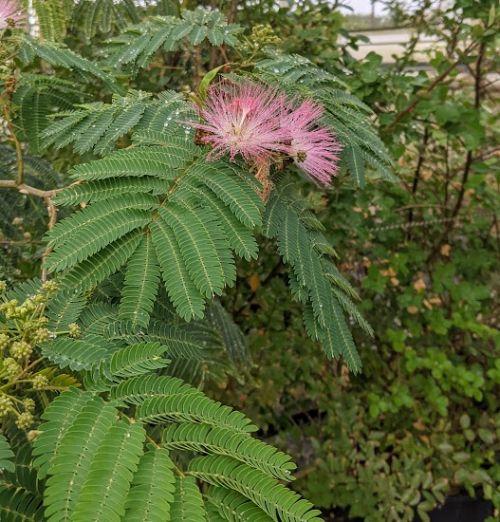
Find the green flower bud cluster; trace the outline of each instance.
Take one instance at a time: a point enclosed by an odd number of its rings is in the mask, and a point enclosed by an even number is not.
[[[32,354],[35,346],[48,340],[54,335],[47,328],[48,318],[44,316],[45,306],[50,295],[57,291],[58,285],[53,282],[46,282],[36,294],[29,297],[21,303],[16,299],[7,300],[0,295],[0,314],[3,314],[6,321],[5,325],[0,332],[0,355],[18,361],[28,361]],[[4,374],[11,376],[16,374],[14,366],[10,360],[4,368]],[[0,294],[4,292],[6,287],[5,282],[0,281]]]
[[[19,303],[17,299],[13,299],[8,301],[1,304],[0,307],[0,312],[4,314],[7,319],[11,319],[15,318],[20,317]]]
[[[33,377],[32,382],[33,389],[38,390],[42,390],[46,388],[49,384],[49,381],[46,376],[40,374]]]
[[[13,410],[13,406],[12,399],[6,395],[2,393],[0,393],[0,419],[5,416],[9,414]]]
[[[4,333],[0,333],[0,350],[2,350],[7,347],[10,341],[10,337],[6,334]]]
[[[281,40],[275,33],[272,27],[268,24],[257,24],[252,29],[251,33],[240,45],[241,50],[250,54],[255,53],[268,46],[272,46],[280,44]]]
[[[46,281],[42,286],[42,291],[48,296],[50,296],[54,294],[58,291],[59,287],[59,285],[54,281]]]
[[[70,325],[69,323],[69,335],[74,338],[76,338],[80,337],[81,332],[80,327],[79,325],[75,323],[71,323]]]
[[[47,328],[39,328],[34,332],[33,336],[33,340],[35,344],[38,344],[43,342],[49,339],[51,335],[51,334]]]
[[[23,402],[23,406],[26,412],[28,412],[33,413],[35,409],[35,402],[34,400],[30,398],[27,398],[22,401]]]
[[[18,417],[15,423],[18,428],[24,430],[28,430],[33,424],[35,419],[31,412],[22,412]]]
[[[25,341],[17,341],[11,344],[10,350],[10,354],[14,359],[19,360],[26,359],[30,357],[33,351],[33,347]]]
[[[21,367],[19,363],[13,358],[6,358],[3,362],[3,369],[5,372],[8,379],[17,375],[21,372]]]
[[[0,280],[0,390],[0,424],[6,419],[19,429],[26,431],[26,436],[34,438],[38,433],[36,429],[36,393],[33,397],[33,392],[49,390],[54,371],[50,369],[46,372],[40,373],[39,362],[34,353],[35,347],[57,336],[48,327],[49,320],[45,315],[46,306],[52,295],[57,292],[58,288],[57,284],[51,281],[44,283],[38,291],[21,302],[17,299],[7,299],[5,295],[6,283]],[[80,327],[75,323],[68,326],[69,334],[73,337],[80,337]]]

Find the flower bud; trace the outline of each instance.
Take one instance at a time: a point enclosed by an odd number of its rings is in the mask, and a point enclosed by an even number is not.
[[[16,425],[19,429],[26,430],[32,426],[34,422],[34,418],[32,414],[28,412],[22,412],[18,417],[16,421]]]
[[[12,400],[6,395],[2,393],[0,393],[0,418],[5,416],[12,411]]]
[[[56,293],[59,287],[58,284],[54,281],[46,281],[42,286],[42,290],[48,294],[51,294]]]
[[[35,333],[33,339],[36,344],[46,341],[50,336],[50,331],[46,328],[39,328]]]
[[[38,390],[42,390],[48,386],[49,382],[46,376],[40,374],[33,377],[32,383],[33,389]]]
[[[27,358],[32,354],[33,349],[31,345],[24,341],[17,341],[11,344],[10,353],[13,358],[18,360],[22,359]]]
[[[35,402],[34,400],[30,398],[27,398],[23,400],[23,404],[25,411],[32,413],[35,409]]]
[[[69,327],[69,335],[74,338],[76,338],[80,336],[81,332],[79,325],[75,323],[70,323],[68,329]]]
[[[10,340],[9,336],[8,335],[4,333],[0,333],[0,350],[4,349],[8,344]]]
[[[4,370],[6,371],[8,377],[12,377],[19,374],[21,370],[21,366],[19,364],[15,359],[11,358],[6,358],[3,363]]]

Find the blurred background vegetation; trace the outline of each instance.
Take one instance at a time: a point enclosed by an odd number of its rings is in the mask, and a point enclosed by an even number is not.
[[[207,4],[222,9],[230,21],[246,27],[246,55],[258,56],[268,45],[305,56],[345,81],[353,93],[374,109],[379,132],[394,157],[394,183],[389,183],[366,171],[366,188],[359,192],[342,172],[330,192],[319,194],[304,183],[303,198],[327,226],[344,274],[354,283],[362,299],[361,307],[374,330],[373,338],[356,335],[364,368],[360,375],[351,376],[343,365],[327,362],[318,347],[307,339],[298,306],[289,305],[287,273],[270,247],[257,261],[240,267],[239,283],[223,302],[243,330],[249,346],[240,366],[207,383],[220,399],[243,410],[263,428],[261,435],[290,453],[302,469],[294,487],[323,509],[326,519],[380,521],[427,521],[432,510],[457,494],[489,500],[490,520],[498,520],[500,506],[498,448],[500,425],[498,406],[500,371],[498,320],[498,150],[497,99],[498,91],[497,2],[488,0],[432,0],[364,2],[365,11],[349,11],[349,2],[319,0],[313,1],[240,0],[236,1],[183,1],[185,9]],[[2,241],[0,277],[16,282],[37,275],[45,211],[27,198],[17,207],[4,196],[2,207]],[[65,37],[87,57],[95,56],[100,43],[134,20],[135,3],[123,1],[111,20],[89,19],[88,9],[56,28],[49,14],[35,27],[54,39]],[[139,79],[144,89],[189,88],[207,71],[231,59],[202,49],[199,53],[160,56]],[[155,14],[177,14],[177,1],[138,2]],[[62,172],[75,160],[70,151],[48,154]],[[41,162],[35,170],[47,169],[43,183],[58,183],[60,175]],[[8,153],[3,149],[0,170],[8,168]]]

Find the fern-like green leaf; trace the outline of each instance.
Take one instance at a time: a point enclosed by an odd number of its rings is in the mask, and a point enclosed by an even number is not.
[[[3,522],[41,522],[44,520],[43,513],[43,499],[41,493],[41,483],[37,478],[36,472],[33,467],[30,446],[24,441],[20,443],[17,440],[12,446],[14,450],[12,469],[8,469],[0,470],[0,520]],[[12,457],[9,455],[9,462]]]
[[[116,409],[99,398],[93,396],[80,410],[72,412],[72,422],[60,441],[59,450],[53,457],[47,471],[49,475],[45,492],[45,498],[46,508],[45,515],[47,519],[54,522],[71,519],[80,493],[90,471],[94,456],[104,441],[116,418]],[[52,420],[59,404],[54,400],[54,409],[50,412],[46,412],[46,420]]]
[[[179,118],[192,119],[189,115],[192,108],[185,102],[180,100],[172,93],[170,103],[165,103],[166,94],[155,97],[148,93],[130,90],[125,96],[114,95],[111,103],[96,102],[78,105],[76,109],[66,112],[59,112],[53,116],[58,118],[43,131],[44,147],[54,146],[57,150],[72,144],[74,151],[80,154],[93,150],[94,153],[101,155],[108,153],[115,147],[116,142],[132,131],[143,131],[151,126],[153,120],[158,123],[162,122],[162,132],[170,125],[171,130],[182,129],[182,137],[178,135],[177,144],[179,149],[188,148],[191,142],[188,138],[192,131],[189,127],[185,127]]]
[[[172,470],[174,465],[165,449],[151,447],[141,458],[137,470],[134,475],[131,488],[126,499],[126,511],[124,519],[128,522],[152,522],[174,520],[171,515],[171,506],[174,499],[175,477]]]
[[[269,237],[277,237],[278,250],[285,262],[289,263],[292,269],[291,287],[294,297],[304,304],[305,310],[304,320],[308,334],[314,339],[320,341],[327,356],[334,357],[344,356],[349,368],[355,372],[360,370],[361,362],[343,314],[343,308],[349,308],[348,313],[354,316],[366,327],[366,324],[350,299],[342,293],[342,306],[340,306],[332,283],[337,280],[342,287],[350,291],[350,285],[342,278],[333,264],[326,256],[330,255],[329,249],[322,246],[326,239],[307,215],[307,220],[303,221],[301,205],[294,200],[288,185],[282,185],[271,197],[266,210],[264,232]],[[306,224],[311,223],[314,229],[310,231]]]
[[[126,498],[131,485],[133,475],[136,471],[143,451],[143,443],[145,436],[144,428],[138,424],[128,424],[120,421],[109,429],[104,438],[100,443],[94,455],[85,480],[80,491],[71,514],[71,520],[78,522],[100,522],[104,520],[124,520]]]
[[[104,520],[151,521],[170,520],[191,522],[221,520],[255,520],[318,521],[312,505],[279,483],[277,479],[288,480],[294,467],[288,456],[251,437],[249,432],[257,430],[244,415],[208,398],[204,393],[176,378],[156,375],[151,372],[164,366],[165,347],[158,344],[137,344],[118,347],[114,341],[91,371],[105,382],[103,387],[94,387],[94,392],[71,389],[57,397],[43,413],[38,435],[34,443],[34,464],[38,469],[40,478],[47,478],[44,492],[45,520],[54,521],[100,522]],[[0,499],[5,501],[10,512],[34,514],[24,520],[41,520],[41,503],[37,491],[24,489],[9,495],[0,481]],[[163,433],[161,446],[155,443],[144,446],[147,424],[169,424]],[[179,468],[189,455],[171,460],[183,451],[204,453],[209,456],[192,459],[186,472]],[[206,491],[207,509],[197,479],[215,486]],[[158,425],[150,434],[151,443],[160,434]],[[106,392],[110,402],[103,400],[98,394],[99,389]],[[33,494],[34,509],[30,510],[28,492]],[[82,313],[82,323],[96,320]],[[196,330],[203,331],[202,324],[196,324]],[[83,384],[89,382],[88,373]]]
[[[204,457],[199,457],[192,460],[189,466],[189,474],[216,486],[223,486],[237,491],[252,501],[275,520],[284,520],[292,522],[320,521],[319,511],[314,509],[312,504],[260,471],[225,456],[212,455]]]
[[[346,148],[344,152],[344,156],[350,171],[353,177],[360,188],[364,188],[365,184],[364,159],[358,146],[354,145]]]
[[[232,286],[236,279],[234,252],[249,259],[256,256],[257,248],[251,229],[261,224],[262,203],[256,191],[256,184],[242,169],[222,161],[207,166],[207,161],[197,159],[201,151],[194,144],[174,133],[160,136],[154,131],[144,131],[144,140],[152,140],[155,144],[141,145],[115,152],[106,158],[76,167],[72,176],[88,182],[70,187],[58,196],[64,204],[79,201],[95,201],[56,225],[47,236],[53,250],[46,260],[46,267],[52,271],[66,271],[62,277],[63,286],[68,287],[74,282],[76,289],[86,291],[127,263],[126,281],[120,316],[134,324],[144,326],[148,324],[157,287],[159,268],[168,295],[178,314],[187,321],[203,317],[206,300],[222,293],[225,286]],[[124,246],[134,242],[134,255]],[[140,247],[135,244],[140,234]]]
[[[244,190],[242,183],[250,183],[250,180],[241,169],[227,163],[220,162],[218,163],[198,163],[193,166],[190,172],[193,176],[201,179],[207,187],[213,191],[213,193],[228,205],[236,217],[246,226],[251,228],[262,225],[261,209],[262,211],[262,202],[256,190]]]
[[[144,344],[135,344],[121,349],[113,354],[108,362],[104,363],[102,370],[105,375],[111,379],[115,378],[122,379],[147,373],[164,367],[168,364],[168,360],[162,358],[167,348],[158,343]]]
[[[71,242],[59,243],[47,257],[45,262],[47,267],[50,271],[61,271],[72,267],[87,259],[108,245],[136,229],[144,227],[150,220],[149,213],[144,210],[125,206],[121,208],[115,208],[111,211],[102,213],[99,217],[79,216],[84,223],[78,228],[79,242],[77,246]],[[88,209],[97,210],[95,205]],[[82,210],[82,214],[92,214]],[[105,204],[111,204],[108,200]],[[155,205],[151,201],[150,205]]]
[[[202,522],[206,521],[206,516],[203,498],[194,478],[192,477],[176,477],[174,500],[171,507],[171,520],[181,522]]]
[[[236,24],[229,24],[220,11],[199,6],[193,11],[184,10],[180,18],[172,16],[162,17],[155,17],[130,27],[118,37],[111,40],[112,54],[108,61],[113,66],[118,68],[129,66],[136,68],[147,66],[155,52],[162,48],[166,51],[172,51],[180,49],[184,39],[188,39],[191,45],[199,45],[207,39],[214,45],[226,44],[232,46],[236,45],[237,41],[235,35],[241,30]]]
[[[158,195],[166,193],[168,188],[168,184],[165,180],[148,176],[138,178],[128,177],[112,180],[106,179],[70,186],[57,193],[53,200],[55,204],[60,206],[73,205],[84,203],[86,204],[109,199],[118,196],[135,193],[148,193],[154,195]]]
[[[371,337],[373,337],[374,333],[373,329],[361,313],[358,308],[349,296],[347,296],[344,292],[337,288],[333,287],[332,290],[338,302],[341,306],[346,314],[348,314],[358,325],[361,328]]]
[[[224,308],[219,301],[213,301],[207,309],[207,318],[216,328],[221,337],[222,342],[231,359],[236,362],[248,362],[250,358],[248,351],[247,343],[244,335],[241,330],[235,322],[233,318]]]
[[[186,320],[190,320],[197,317],[203,317],[205,303],[203,297],[192,281],[188,273],[178,248],[176,239],[172,230],[163,220],[157,220],[151,227],[153,243],[156,249],[156,253],[162,272],[166,290],[179,315]]]
[[[291,461],[289,456],[246,434],[234,432],[230,429],[190,423],[180,423],[166,428],[163,433],[163,444],[168,449],[191,450],[197,452],[218,454],[230,456],[279,479],[286,480],[291,480],[291,472],[297,467]]]
[[[79,243],[81,243],[81,231],[91,231],[95,232],[99,228],[107,228],[105,224],[110,220],[112,220],[117,212],[120,217],[127,217],[129,211],[135,211],[148,210],[152,208],[156,205],[156,199],[146,194],[129,194],[125,196],[117,197],[105,201],[97,203],[82,210],[74,214],[70,217],[60,222],[47,234],[47,238],[51,246],[55,247],[55,253],[59,248],[68,250],[73,245],[72,241],[68,244],[69,240],[73,240],[73,235],[78,231]],[[56,261],[59,257],[54,253]],[[98,233],[104,233],[100,229]]]
[[[139,147],[135,149],[117,151],[106,158],[77,166],[72,172],[72,177],[79,180],[90,180],[123,177],[133,177],[151,176],[166,180],[172,180],[177,173],[174,169],[181,168],[192,159],[195,149],[184,141],[173,138],[168,146],[154,147]]]
[[[15,468],[13,463],[12,459],[14,455],[7,440],[4,435],[0,433],[0,475],[5,471],[13,472]]]
[[[124,265],[136,249],[142,238],[142,233],[133,231],[113,243],[104,250],[87,259],[77,266],[65,273],[61,280],[62,287],[71,288],[84,292],[91,289],[98,284],[114,273]]]
[[[223,487],[211,486],[205,496],[207,501],[216,511],[222,520],[230,522],[271,522],[275,519],[272,518],[252,502],[242,495],[235,491],[230,490]]]
[[[112,387],[110,391],[111,398],[124,401],[131,404],[140,405],[149,397],[160,397],[164,398],[171,397],[175,395],[202,394],[199,390],[187,384],[180,379],[172,377],[151,375],[145,376],[137,376],[124,381]]]
[[[46,315],[49,320],[48,327],[50,331],[57,332],[61,330],[66,330],[71,323],[76,323],[82,312],[87,302],[86,297],[82,294],[73,292],[63,291],[57,294],[49,303],[46,311]]]
[[[61,368],[69,367],[72,370],[76,371],[85,370],[89,370],[97,364],[107,356],[108,352],[105,340],[99,337],[92,335],[88,335],[81,339],[74,339],[62,337],[52,342],[47,342],[42,345],[42,354],[50,361],[56,364]]]
[[[147,326],[149,322],[154,303],[157,293],[160,280],[160,270],[156,256],[151,235],[144,235],[142,242],[131,257],[127,267],[119,314],[120,319],[130,320],[133,326]]]
[[[205,396],[189,394],[183,395],[176,395],[164,397],[150,397],[145,399],[140,405],[137,411],[137,418],[149,423],[157,423],[187,421],[194,421],[206,423],[210,425],[229,428],[246,433],[256,431],[256,428],[247,417],[227,406],[223,406],[218,402],[212,400]]]
[[[121,93],[122,89],[116,82],[112,76],[102,71],[98,65],[84,58],[61,44],[57,44],[53,42],[47,42],[41,43],[36,41],[30,37],[26,36],[23,43],[25,49],[23,55],[32,57],[37,56],[51,65],[55,67],[60,67],[71,70],[75,70],[88,77],[98,78],[113,92]]]
[[[147,333],[142,332],[130,322],[126,321],[113,321],[110,316],[110,322],[99,331],[107,340],[117,340],[124,341],[131,344],[139,342],[157,342],[167,347],[167,354],[173,358],[178,358],[190,360],[202,359],[203,355],[200,345],[207,339],[199,339],[195,336],[190,334],[187,330],[154,319],[150,322]]]
[[[67,430],[71,425],[75,417],[75,413],[84,408],[84,406],[93,400],[90,394],[83,394],[76,390],[72,390],[62,395],[58,400],[51,403],[47,408],[42,415],[42,419],[46,421],[43,426],[43,430],[40,436],[36,439],[33,450],[34,464],[38,469],[38,477],[45,478],[55,456],[58,454],[61,441]]]
[[[124,29],[128,24],[137,22],[139,18],[139,8],[132,0],[126,0],[119,2],[112,0],[78,0],[77,4],[72,14],[72,26],[74,30],[83,32],[84,36],[88,39],[95,37],[99,33],[106,34],[110,33],[113,29]]]
[[[72,6],[65,0],[33,0],[33,6],[37,15],[40,32],[43,38],[50,41],[62,41],[65,36],[71,13]]]
[[[217,223],[206,221],[211,217],[207,214],[202,214],[200,210],[183,208],[171,205],[167,208],[159,208],[160,214],[165,223],[171,227],[180,250],[186,268],[194,284],[200,293],[207,297],[211,297],[215,294],[221,295],[224,285],[224,270],[218,256],[217,251],[218,246],[215,241],[219,239],[219,232],[213,233]],[[207,230],[212,225],[212,231]]]
[[[224,203],[213,194],[209,192],[204,192],[204,204],[211,210],[223,229],[226,235],[228,243],[237,255],[247,260],[256,259],[258,254],[258,245],[250,229],[241,223]]]

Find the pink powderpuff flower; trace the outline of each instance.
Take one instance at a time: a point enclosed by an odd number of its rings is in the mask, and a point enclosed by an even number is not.
[[[285,109],[285,97],[273,89],[251,82],[235,83],[223,82],[210,88],[205,106],[198,111],[204,123],[192,125],[202,132],[201,142],[212,145],[213,149],[211,156],[218,157],[228,152],[232,160],[239,153],[248,163],[261,164],[269,160],[271,155],[284,150],[284,141],[287,133],[281,128],[281,123]]]
[[[284,117],[282,124],[287,133],[289,145],[286,150],[299,168],[322,185],[329,185],[333,176],[336,174],[341,146],[331,131],[324,127],[317,127],[317,122],[324,110],[318,105],[310,101],[304,101],[303,103]]]
[[[25,15],[21,8],[21,7],[17,0],[0,0],[0,31],[8,27],[10,22],[18,25],[25,20]]]

